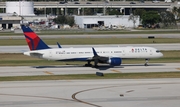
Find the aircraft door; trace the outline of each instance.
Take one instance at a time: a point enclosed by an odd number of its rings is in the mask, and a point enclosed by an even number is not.
[[[153,52],[150,48],[150,55],[153,55]]]
[[[123,56],[125,56],[125,50],[122,51]]]
[[[49,53],[49,57],[52,57],[52,51],[50,49]]]

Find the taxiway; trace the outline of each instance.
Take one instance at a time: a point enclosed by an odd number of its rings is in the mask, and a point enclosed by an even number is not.
[[[180,79],[168,78],[170,79],[107,79],[101,80],[103,79],[95,80],[70,80],[36,81],[28,81],[4,82],[0,82],[0,106],[3,107],[58,107],[56,106],[63,107],[179,107],[180,103]]]
[[[107,73],[128,73],[147,72],[180,72],[180,63],[149,63],[149,66],[145,66],[142,64],[122,64],[121,66],[117,67],[111,67],[108,65],[102,65],[98,68],[86,67],[84,67],[80,65],[71,65],[53,66],[23,66],[9,67],[11,66],[5,67],[7,66],[0,67],[0,77],[7,76],[28,76],[47,75],[59,75],[78,74],[96,74],[96,72]]]

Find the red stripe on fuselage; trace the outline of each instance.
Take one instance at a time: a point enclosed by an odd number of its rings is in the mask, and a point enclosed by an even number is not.
[[[24,32],[25,35],[33,40],[34,46],[35,51],[37,47],[40,40],[40,38],[33,32]],[[33,47],[32,46],[31,42],[27,37],[26,40],[31,50],[32,50]]]

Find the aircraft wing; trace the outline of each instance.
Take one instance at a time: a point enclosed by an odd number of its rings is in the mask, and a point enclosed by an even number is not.
[[[92,61],[94,61],[96,67],[97,65],[97,63],[109,63],[110,65],[117,66],[121,64],[121,58],[120,58],[116,56],[106,56],[108,57],[104,56],[99,56],[95,50],[96,49],[92,48],[94,56],[92,57]]]
[[[96,56],[93,56],[91,60],[93,61],[98,60],[98,62],[103,63],[103,62],[107,62],[109,59],[109,57],[99,56],[100,55]]]

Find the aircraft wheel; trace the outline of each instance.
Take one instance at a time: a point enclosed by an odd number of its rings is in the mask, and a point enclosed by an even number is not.
[[[91,67],[93,65],[91,64],[85,64],[85,67]]]

